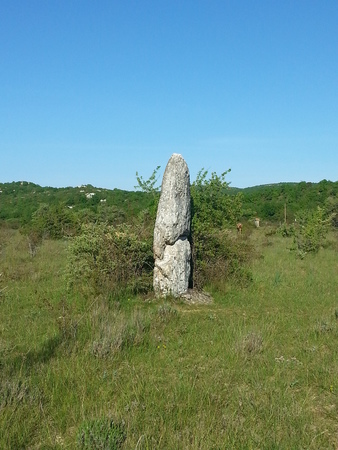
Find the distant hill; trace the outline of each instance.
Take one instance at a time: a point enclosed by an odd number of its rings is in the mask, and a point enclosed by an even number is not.
[[[109,190],[88,185],[61,188],[45,187],[26,181],[7,183],[0,183],[0,221],[5,222],[12,226],[18,227],[30,223],[35,212],[44,205],[61,205],[82,217],[99,215],[101,219],[113,220],[127,220],[151,205],[153,198],[146,193],[135,191],[128,191],[117,189]],[[299,210],[310,210],[328,203],[332,209],[337,209],[338,189],[338,182],[323,180],[318,183],[301,182],[297,183],[281,183],[255,186],[242,189],[230,187],[229,195],[242,193],[243,215],[242,220],[251,220],[255,217],[268,221],[274,222],[283,221],[286,208],[288,222],[293,221]]]
[[[116,189],[111,190],[107,189],[97,188],[91,185],[84,185],[76,187],[55,188],[51,187],[42,187],[34,183],[24,182],[0,183],[0,220],[4,221],[8,221],[14,225],[19,226],[24,225],[30,222],[34,213],[43,205],[63,205],[70,210],[77,212],[87,213],[92,215],[109,211],[110,214],[122,214],[126,219],[135,215],[143,209],[147,207],[149,203],[149,197],[145,194],[141,192],[127,191]]]
[[[249,219],[256,216],[263,220],[274,221],[284,221],[285,208],[287,215],[287,220],[290,222],[294,221],[296,215],[303,210],[312,210],[319,206],[323,207],[326,204],[328,208],[337,203],[338,197],[338,182],[334,182],[323,180],[318,183],[305,182],[295,183],[281,183],[262,185],[246,188],[240,190],[243,196],[243,217]]]

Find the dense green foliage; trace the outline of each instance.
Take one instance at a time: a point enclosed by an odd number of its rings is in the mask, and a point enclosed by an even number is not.
[[[68,214],[68,217],[72,216],[72,221],[88,222],[107,221],[113,224],[128,221],[149,205],[149,197],[142,192],[125,191],[116,189],[112,190],[94,187],[90,185],[62,188],[42,187],[33,183],[25,182],[14,182],[12,183],[0,183],[0,221],[5,222],[12,227],[31,226],[35,214],[41,208],[49,208],[53,211],[63,209],[62,214]]]
[[[311,212],[307,212],[299,215],[297,221],[298,223],[295,229],[295,242],[301,255],[303,255],[309,252],[318,252],[320,248],[324,245],[332,223],[332,215],[330,215],[322,208],[318,206],[316,210]]]
[[[218,175],[214,172],[208,178],[208,171],[202,169],[198,174],[196,179],[191,186],[192,210],[192,226],[193,282],[193,287],[202,288],[209,283],[215,284],[235,275],[242,282],[246,283],[250,278],[250,274],[245,267],[245,263],[249,258],[251,248],[244,241],[238,242],[228,230],[235,229],[236,222],[241,215],[242,197],[241,192],[234,195],[229,195],[229,185],[225,179],[228,171]]]
[[[70,287],[76,286],[83,293],[95,294],[111,292],[115,293],[121,289],[126,289],[131,293],[150,291],[152,284],[153,259],[152,244],[152,237],[139,227],[124,224],[115,227],[105,224],[87,224],[82,226],[81,233],[73,239],[69,247],[69,256],[67,274]]]
[[[242,199],[241,193],[237,193],[234,197],[229,195],[229,183],[224,179],[230,170],[223,173],[219,176],[214,171],[208,179],[208,170],[202,169],[197,175],[196,179],[191,186],[192,208],[192,229],[194,233],[202,228],[222,228],[226,226],[233,226],[238,220],[241,215]]]
[[[312,211],[300,211],[295,219],[294,223],[290,225],[286,223],[281,224],[276,230],[276,234],[286,237],[293,237],[294,243],[292,250],[296,250],[299,257],[303,259],[307,253],[317,253],[319,249],[325,246],[330,231],[335,220],[336,214],[331,212],[331,210],[325,207],[322,208],[318,206],[316,210]]]
[[[325,203],[332,208],[332,212],[338,213],[338,205],[337,201],[338,195],[338,181],[334,182],[323,180],[318,183],[308,183],[304,182],[296,183],[284,183],[269,185],[265,185],[242,189],[243,199],[243,219],[247,220],[251,220],[258,216],[262,220],[275,223],[284,222],[286,213],[286,219],[291,224],[298,215],[300,211],[315,211],[318,205],[322,207]],[[234,192],[238,192],[235,188]]]

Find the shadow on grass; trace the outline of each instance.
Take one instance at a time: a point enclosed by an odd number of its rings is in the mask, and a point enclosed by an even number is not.
[[[36,365],[48,363],[55,355],[58,348],[63,340],[62,335],[56,335],[51,337],[44,341],[40,349],[35,350],[30,350],[26,353],[15,356],[13,360],[11,365],[11,369],[15,371],[24,369],[29,370],[33,369]]]

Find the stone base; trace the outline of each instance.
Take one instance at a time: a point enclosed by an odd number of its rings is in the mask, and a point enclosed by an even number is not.
[[[209,304],[213,303],[213,299],[211,295],[208,293],[204,291],[200,291],[193,289],[188,289],[188,291],[180,296],[180,297],[185,303],[190,304]]]

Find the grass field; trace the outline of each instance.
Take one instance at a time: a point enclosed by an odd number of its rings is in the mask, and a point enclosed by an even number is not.
[[[152,298],[83,298],[67,292],[65,278],[67,242],[45,240],[32,259],[26,238],[17,231],[1,229],[0,237],[0,449],[64,449],[89,448],[168,449],[338,449],[338,250],[336,237],[332,236],[330,246],[300,260],[290,249],[292,240],[269,236],[263,228],[254,231],[250,237],[259,255],[252,264],[253,281],[247,289],[225,283],[223,293],[213,291],[214,304],[194,306],[172,301],[156,301]],[[107,419],[123,429],[123,437],[115,447],[100,446],[100,436],[107,432]],[[90,428],[97,437],[97,446],[80,446],[80,436],[87,436]]]

